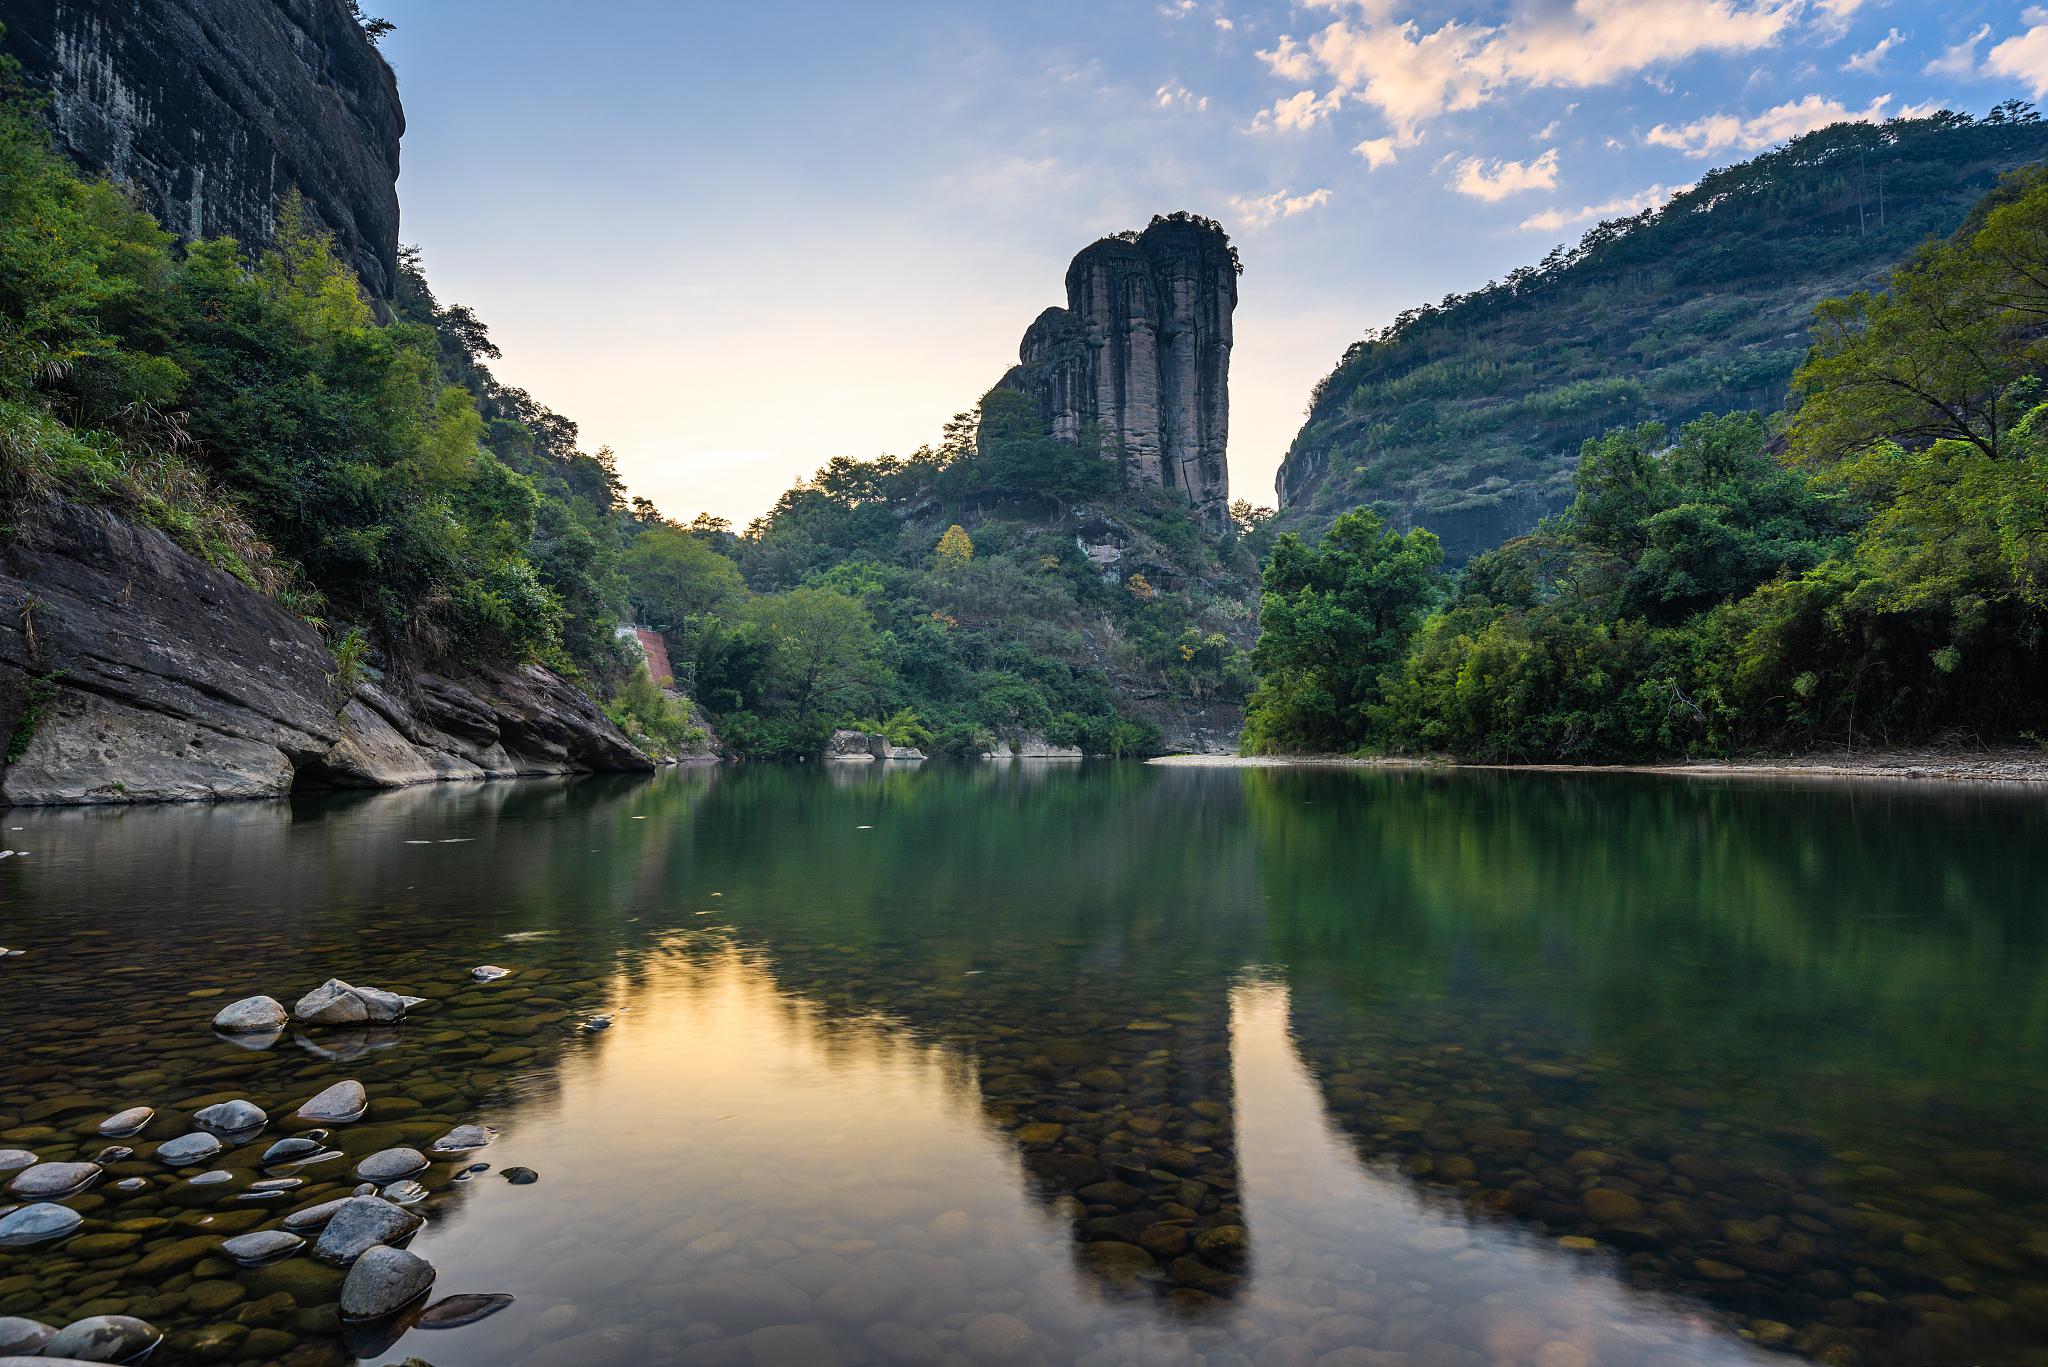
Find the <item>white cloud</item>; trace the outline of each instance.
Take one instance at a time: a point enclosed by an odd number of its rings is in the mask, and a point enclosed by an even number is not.
[[[1316,69],[1312,55],[1291,36],[1283,35],[1273,50],[1259,50],[1255,54],[1277,77],[1298,83],[1313,79]]]
[[[1157,106],[1163,109],[1182,108],[1198,111],[1206,111],[1209,105],[1208,97],[1196,95],[1184,86],[1176,83],[1168,83],[1155,90],[1154,99]]]
[[[1558,174],[1558,149],[1553,147],[1528,162],[1496,160],[1486,164],[1477,158],[1468,158],[1459,163],[1453,186],[1459,193],[1489,202],[1496,202],[1511,194],[1537,189],[1555,188]]]
[[[2022,16],[2031,27],[2021,34],[2000,42],[1989,50],[1985,68],[1988,73],[2012,78],[2027,88],[2036,100],[2048,98],[2048,9],[2031,8]]]
[[[1259,111],[1252,121],[1249,132],[1296,132],[1308,130],[1337,110],[1341,104],[1341,93],[1333,90],[1319,97],[1313,90],[1303,90],[1292,96],[1279,100],[1269,109]]]
[[[1271,194],[1253,198],[1232,195],[1227,203],[1246,227],[1255,229],[1269,226],[1275,222],[1309,212],[1326,204],[1331,197],[1331,190],[1320,188],[1301,195],[1293,195],[1287,187]]]
[[[1876,72],[1885,55],[1905,38],[1897,28],[1891,28],[1884,37],[1868,50],[1853,54],[1843,64],[1843,70],[1862,72],[1868,74]]]
[[[1924,74],[1958,77],[1969,77],[1976,74],[1977,48],[1991,34],[1991,27],[1988,23],[1981,26],[1967,39],[1944,50],[1942,54],[1926,63],[1923,69]]]
[[[1354,152],[1366,160],[1369,170],[1378,170],[1381,166],[1394,163],[1398,157],[1396,138],[1389,136],[1365,139],[1355,146]]]
[[[1530,216],[1519,225],[1522,229],[1549,232],[1556,232],[1568,226],[1623,217],[1631,217],[1649,208],[1661,207],[1666,202],[1692,188],[1690,184],[1673,187],[1657,184],[1633,195],[1616,198],[1597,205],[1587,205],[1575,210],[1552,208]]]
[[[1158,12],[1164,17],[1176,20],[1186,18],[1199,8],[1199,0],[1171,0],[1158,6]]]
[[[1304,41],[1284,35],[1274,49],[1257,54],[1278,77],[1307,84],[1320,72],[1332,80],[1336,91],[1379,110],[1398,140],[1411,140],[1426,123],[1446,113],[1473,108],[1513,87],[1587,88],[1604,85],[1706,52],[1737,53],[1768,47],[1791,29],[1809,0],[1574,0],[1537,8],[1496,26],[1448,21],[1430,30],[1411,20],[1391,21],[1391,0],[1302,0],[1308,7],[1337,12],[1338,18]],[[1847,13],[1861,0],[1813,0],[1824,13]]]
[[[1730,151],[1756,151],[1838,122],[1880,122],[1892,97],[1888,94],[1879,96],[1861,111],[1850,111],[1837,101],[1813,93],[1798,101],[1783,103],[1748,119],[1725,113],[1708,116],[1684,125],[1655,125],[1646,136],[1647,144],[1674,149],[1694,158]]]
[[[1896,117],[1912,120],[1922,119],[1943,111],[1945,104],[1939,98],[1901,107],[1898,111]]]
[[[1863,0],[1817,0],[1815,25],[1826,41],[1832,42],[1846,35],[1852,18],[1861,7]]]
[[[1574,114],[1579,107],[1578,101],[1567,105],[1560,116],[1552,120],[1544,127],[1533,134],[1533,140],[1540,142],[1551,140],[1566,118]]]
[[[1213,21],[1215,27],[1219,30],[1225,32],[1234,31],[1235,25],[1232,20],[1226,17],[1218,16]]]

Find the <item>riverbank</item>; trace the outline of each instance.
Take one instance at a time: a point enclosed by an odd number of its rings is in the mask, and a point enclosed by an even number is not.
[[[1766,756],[1740,760],[1626,764],[1496,763],[1465,763],[1447,759],[1329,755],[1274,756],[1174,755],[1148,761],[1164,767],[1477,769],[1533,772],[1658,774],[1691,777],[1784,777],[1877,779],[2048,784],[2048,751],[2033,749],[1928,749],[1834,751],[1792,756]]]

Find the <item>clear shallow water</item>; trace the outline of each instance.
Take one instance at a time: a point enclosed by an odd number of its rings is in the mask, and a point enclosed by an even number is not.
[[[78,1207],[87,1221],[71,1241],[0,1253],[0,1314],[142,1313],[171,1333],[175,1360],[485,1364],[888,1361],[1527,1364],[2048,1361],[2048,1024],[2047,809],[2033,794],[1912,787],[1722,785],[1625,778],[1012,767],[671,773],[646,781],[511,784],[220,808],[1,813],[0,923],[0,1031],[0,1146],[90,1158],[98,1120],[133,1103],[165,1112]],[[478,1120],[501,1133],[476,1159],[540,1171],[531,1187],[434,1168],[428,1226],[410,1245],[440,1270],[435,1292],[512,1292],[514,1306],[466,1329],[341,1335],[332,1306],[338,1278],[302,1257],[254,1272],[228,1266],[205,1241],[349,1189],[339,1163],[274,1207],[237,1201],[288,1110],[327,1083],[352,1075],[370,1088],[371,1116],[336,1136],[351,1158]],[[215,1039],[206,1022],[226,1000],[260,990],[289,1002],[330,974],[433,999],[405,1025],[370,1036],[315,1030],[254,1052]],[[233,1182],[196,1190],[148,1159],[195,1106],[233,1095],[271,1110],[272,1131],[221,1160]],[[481,987],[465,971],[487,961],[515,972]]]

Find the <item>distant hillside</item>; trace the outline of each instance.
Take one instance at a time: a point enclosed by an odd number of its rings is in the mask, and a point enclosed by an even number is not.
[[[1351,506],[1372,505],[1397,529],[1420,524],[1438,532],[1453,563],[1519,534],[1568,503],[1580,443],[1618,425],[1739,408],[1777,410],[1807,349],[1810,310],[1821,299],[1873,284],[1922,241],[1953,232],[2002,172],[2048,156],[2048,128],[2030,107],[2012,102],[1981,119],[1945,112],[1928,118],[1830,126],[1748,162],[1712,172],[1660,210],[1598,225],[1579,243],[1468,295],[1409,312],[1353,346],[1314,392],[1310,412],[1276,479],[1283,528],[1318,532]]]

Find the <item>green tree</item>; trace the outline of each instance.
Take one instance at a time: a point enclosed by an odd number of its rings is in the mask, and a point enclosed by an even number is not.
[[[772,685],[798,723],[809,722],[822,713],[844,714],[855,709],[874,688],[876,643],[873,624],[865,607],[854,597],[827,589],[802,587],[758,598],[749,605],[749,614],[770,644],[769,673]]]
[[[1351,750],[1369,740],[1369,709],[1379,701],[1383,673],[1399,662],[1419,622],[1440,591],[1442,550],[1434,534],[1420,528],[1403,534],[1389,533],[1371,510],[1358,510],[1341,516],[1313,549],[1292,533],[1279,537],[1264,575],[1260,638],[1251,658],[1262,680],[1250,704],[1244,742],[1252,752]]]

